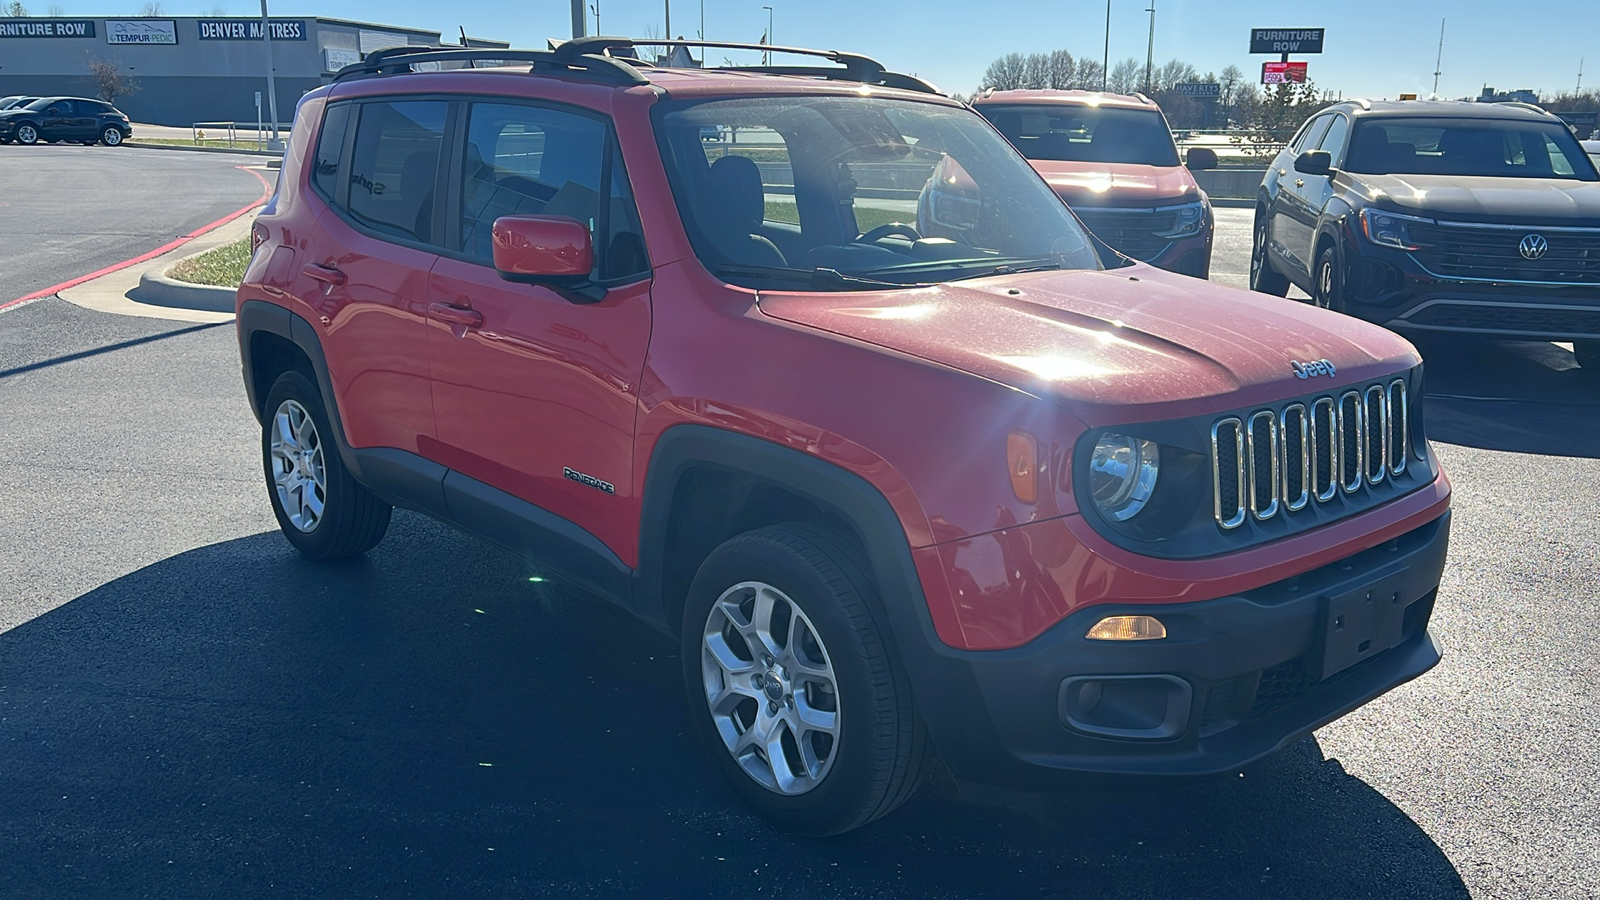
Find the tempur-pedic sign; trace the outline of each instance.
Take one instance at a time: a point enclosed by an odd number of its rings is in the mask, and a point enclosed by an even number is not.
[[[92,38],[96,36],[96,29],[94,20],[84,20],[41,19],[31,20],[0,22],[0,38]]]
[[[198,24],[198,37],[202,40],[259,41],[263,34],[261,19],[199,19]],[[295,40],[302,41],[308,39],[304,20],[281,19],[270,21],[271,29],[270,36],[273,41]]]
[[[107,43],[123,45],[177,45],[176,23],[172,20],[135,19],[129,20],[109,20],[105,22]]]

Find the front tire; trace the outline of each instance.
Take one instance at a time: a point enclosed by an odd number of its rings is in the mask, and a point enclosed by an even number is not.
[[[120,130],[114,127],[107,127],[102,134],[100,140],[104,145],[110,147],[119,146],[123,141],[123,136]]]
[[[1334,247],[1328,246],[1319,254],[1313,288],[1312,302],[1317,306],[1339,312],[1344,312],[1343,281],[1342,275],[1338,262],[1338,256]]]
[[[698,570],[685,604],[680,646],[692,727],[734,789],[763,815],[793,832],[818,836],[844,833],[889,813],[911,796],[920,780],[929,745],[904,673],[888,637],[874,587],[848,546],[828,532],[810,525],[792,523],[764,528],[734,537],[713,551]]]
[[[40,136],[36,127],[31,124],[25,123],[17,127],[16,136],[16,140],[19,144],[28,145],[34,145],[39,142]]]
[[[1268,248],[1268,214],[1263,212],[1257,216],[1252,249],[1249,278],[1249,286],[1251,290],[1279,297],[1286,297],[1289,287],[1289,280],[1272,268]]]
[[[269,392],[262,434],[263,463],[269,497],[282,532],[303,556],[320,561],[355,556],[372,548],[384,537],[393,510],[356,482],[342,463],[320,393],[302,373],[290,370],[279,377]]]

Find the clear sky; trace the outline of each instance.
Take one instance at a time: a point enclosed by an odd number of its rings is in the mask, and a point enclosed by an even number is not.
[[[1179,57],[1204,73],[1237,64],[1254,81],[1265,57],[1247,53],[1251,27],[1327,27],[1326,52],[1308,59],[1313,82],[1347,96],[1393,97],[1402,92],[1430,93],[1442,19],[1447,19],[1439,95],[1447,97],[1475,96],[1485,82],[1502,90],[1529,88],[1548,94],[1574,89],[1584,55],[1584,86],[1600,87],[1600,0],[1357,0],[1255,3],[1156,0],[1156,63]],[[858,51],[879,59],[893,69],[915,73],[948,91],[971,92],[989,62],[1004,53],[1067,49],[1077,56],[1102,56],[1107,5],[1101,0],[703,0],[706,38],[756,42],[767,27],[766,5],[771,5],[777,43]],[[470,35],[508,40],[515,46],[543,46],[547,37],[570,37],[569,0],[476,0],[448,4],[425,0],[271,0],[274,15],[319,15],[455,32],[463,24]],[[1112,0],[1110,58],[1145,58],[1151,0]],[[599,0],[602,33],[640,35],[662,26],[663,0]],[[692,38],[700,28],[701,0],[677,0],[672,4],[673,32]],[[219,6],[218,0],[162,0],[167,14],[204,14]],[[220,0],[220,7],[237,16],[258,9],[250,0]]]

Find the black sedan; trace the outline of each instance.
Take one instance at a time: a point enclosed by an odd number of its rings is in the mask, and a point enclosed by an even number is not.
[[[16,108],[0,111],[0,143],[34,144],[38,143],[73,142],[85,144],[103,143],[108,146],[117,146],[133,133],[128,117],[109,103],[93,99],[65,97],[40,98]]]

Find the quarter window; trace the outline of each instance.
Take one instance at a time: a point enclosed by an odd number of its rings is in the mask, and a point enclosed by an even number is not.
[[[330,107],[326,110],[313,163],[311,179],[313,186],[328,200],[337,202],[338,173],[346,138],[347,127],[353,107],[349,104],[338,104]]]
[[[448,104],[442,101],[391,101],[361,103],[349,170],[347,211],[361,224],[379,232],[427,244],[434,242],[432,225],[436,182]]]

